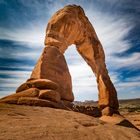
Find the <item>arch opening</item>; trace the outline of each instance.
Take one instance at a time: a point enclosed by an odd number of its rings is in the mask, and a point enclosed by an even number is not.
[[[69,70],[72,78],[72,89],[74,96],[74,100],[76,101],[80,101],[91,100],[98,101],[98,92],[96,78],[91,69],[80,55],[77,51],[76,48],[77,47],[73,44],[74,45],[69,46],[65,53],[64,54],[66,61],[68,65]]]

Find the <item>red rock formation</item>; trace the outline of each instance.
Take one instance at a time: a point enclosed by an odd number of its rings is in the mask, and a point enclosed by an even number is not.
[[[83,10],[80,6],[73,5],[69,5],[61,9],[53,15],[49,22],[46,30],[45,47],[42,54],[37,63],[31,75],[30,79],[17,90],[18,92],[24,89],[33,88],[37,88],[41,90],[45,89],[41,87],[41,79],[48,79],[50,84],[47,85],[51,85],[53,81],[58,88],[50,88],[46,85],[45,90],[49,89],[56,91],[51,93],[50,97],[51,101],[55,93],[59,93],[61,97],[57,94],[57,98],[54,98],[54,101],[65,100],[69,101],[73,101],[74,97],[72,91],[72,86],[71,77],[65,60],[64,55],[65,50],[71,45],[75,43],[77,50],[91,68],[95,75],[97,79],[98,86],[99,92],[99,107],[102,111],[102,115],[111,115],[117,112],[119,106],[118,103],[117,94],[114,86],[111,81],[106,68],[105,59],[105,55],[101,44],[91,23],[90,23]],[[43,92],[42,98],[48,98],[48,92]],[[36,79],[39,79],[38,84],[34,84]],[[40,90],[40,96],[42,93]]]
[[[47,27],[46,34],[45,44],[46,48],[52,46],[56,46],[62,54],[71,44],[75,44],[77,49],[80,54],[91,68],[93,72],[94,72],[97,79],[98,86],[99,92],[99,106],[102,110],[106,108],[106,107],[110,107],[107,111],[103,111],[104,114],[109,115],[113,110],[113,112],[118,110],[118,102],[116,90],[109,77],[108,72],[106,68],[105,61],[105,55],[101,44],[91,23],[90,23],[83,10],[80,6],[72,5],[65,7],[54,14],[52,18],[50,20]]]

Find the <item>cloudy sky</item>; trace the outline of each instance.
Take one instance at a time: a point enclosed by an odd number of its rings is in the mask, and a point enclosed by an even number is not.
[[[35,64],[36,64],[37,60],[41,53],[44,46],[45,29],[48,21],[53,14],[59,9],[69,4],[75,4],[79,5],[83,7],[87,16],[93,25],[102,44],[106,55],[106,62],[109,74],[117,90],[119,99],[140,98],[140,0],[0,0],[0,97],[7,95],[14,92],[17,87],[28,79]],[[69,69],[72,76],[73,86],[73,91],[75,96],[75,100],[98,100],[98,93],[96,81],[95,77],[90,68],[76,51],[75,46],[71,45],[65,54]]]

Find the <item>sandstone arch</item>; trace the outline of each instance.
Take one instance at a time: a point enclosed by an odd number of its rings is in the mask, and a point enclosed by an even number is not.
[[[17,92],[24,90],[27,90],[31,88],[36,88],[41,90],[41,91],[41,95],[44,91],[43,96],[39,96],[45,98],[49,96],[44,96],[45,94],[47,95],[48,93],[46,88],[57,91],[54,93],[51,92],[51,98],[57,94],[57,96],[61,96],[57,100],[62,100],[73,101],[74,97],[72,91],[72,86],[71,77],[63,54],[68,47],[72,44],[76,45],[77,50],[91,68],[95,75],[97,79],[99,94],[99,107],[102,111],[103,114],[110,115],[117,112],[119,106],[118,103],[117,94],[115,88],[110,79],[106,68],[105,59],[105,55],[101,44],[92,25],[86,16],[83,10],[80,6],[72,5],[68,5],[54,14],[48,23],[46,31],[45,43],[45,47],[42,54],[37,63],[33,71],[29,80],[18,88]],[[43,78],[43,84],[46,85],[45,92],[43,87],[40,88],[40,84],[35,81],[36,80],[41,81]],[[53,89],[51,88],[55,85],[50,82],[50,81],[54,82],[58,87]],[[48,79],[49,81],[44,80]]]
[[[108,72],[106,68],[105,61],[105,57],[103,49],[101,44],[97,36],[93,27],[86,16],[83,10],[80,6],[73,5],[69,5],[55,13],[52,17],[49,22],[46,30],[45,47],[44,51],[45,53],[45,49],[50,48],[50,46],[54,46],[59,50],[62,55],[68,47],[72,44],[76,44],[77,50],[91,68],[93,72],[94,72],[97,79],[98,86],[99,92],[99,106],[102,110],[106,107],[110,107],[112,109],[117,110],[118,108],[118,103],[116,91],[108,75]],[[71,99],[68,99],[64,97],[64,99],[72,101],[73,98],[72,91],[71,90],[64,94],[69,94],[69,97],[72,97]],[[68,82],[71,89],[71,82],[69,73],[67,70],[67,74],[69,78],[69,82]],[[33,74],[37,70],[35,69],[34,69]],[[30,77],[35,77],[33,75]],[[42,77],[45,78],[47,77]]]

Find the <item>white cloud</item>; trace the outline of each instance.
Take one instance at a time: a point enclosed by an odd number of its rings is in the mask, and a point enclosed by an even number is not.
[[[30,74],[32,72],[26,71],[12,71],[6,70],[2,71],[4,70],[0,70],[0,74],[3,74],[12,75],[16,77],[21,77],[25,75],[25,76]],[[26,66],[25,65],[25,67],[26,67]],[[28,68],[28,67],[27,66],[27,68]]]
[[[97,84],[96,83],[95,77],[89,66],[86,65],[88,64],[82,64],[80,65],[75,66],[71,65],[69,66],[70,72],[72,76],[73,80],[73,84],[76,86],[91,86],[96,87]]]
[[[9,54],[8,56],[9,52],[5,52],[1,54],[0,58],[12,59],[10,58],[14,59],[21,60],[37,60],[39,57],[41,53],[41,49],[39,50],[33,50],[29,52],[26,50],[25,52],[21,51],[22,52],[16,52],[16,54],[13,50],[10,55]],[[3,50],[0,50],[1,53]]]
[[[127,68],[135,70],[135,69],[139,69],[140,67],[140,60],[139,62],[140,58],[140,53],[134,53],[128,56],[120,57],[120,58],[113,56],[112,58],[110,55],[110,58],[109,62],[113,67],[120,68]]]
[[[139,82],[135,81],[137,82],[131,81],[133,82],[130,81],[128,82],[122,82],[124,83],[121,82],[116,85],[119,87],[120,88],[121,87],[126,88],[129,87],[127,88],[132,87],[140,87],[140,80]]]
[[[138,76],[134,76],[132,77],[128,78],[130,77],[126,78],[126,82],[127,80],[128,82],[131,81],[131,82],[140,81],[140,77]]]
[[[0,69],[0,74],[8,74],[6,75],[11,74],[12,75],[13,73],[15,77],[15,74],[19,72],[20,74],[20,71],[16,71],[4,70],[5,71],[1,70]],[[19,69],[33,69],[35,67],[27,65],[21,65],[23,66],[18,66]],[[16,66],[10,66],[11,69],[16,69],[18,67]],[[6,69],[8,67],[6,66],[2,66],[0,67]],[[24,70],[26,71],[21,71],[27,73],[28,73],[28,71]],[[21,75],[19,74],[19,76],[23,76]],[[29,71],[29,73],[30,73],[30,72]]]
[[[0,70],[0,75],[6,75],[15,77],[13,78],[0,78],[0,84],[1,82],[0,88],[2,89],[0,94],[0,98],[3,97],[7,95],[15,92],[16,88],[26,81],[30,76],[31,72],[27,71],[10,71],[6,70],[4,71]]]
[[[3,28],[0,28],[1,31],[0,35],[0,39],[7,39],[15,41],[26,42],[24,43],[33,44],[44,45],[45,31],[45,27],[43,28],[42,26],[36,25],[38,26],[33,25],[30,27],[26,27],[23,29],[17,29],[11,30]]]

